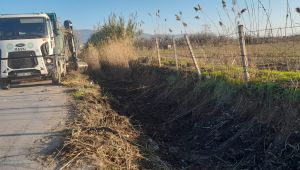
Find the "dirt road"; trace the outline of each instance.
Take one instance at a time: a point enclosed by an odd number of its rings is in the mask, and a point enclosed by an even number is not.
[[[60,141],[59,139],[62,134],[63,127],[67,111],[67,96],[63,87],[53,86],[47,81],[40,82],[16,84],[9,91],[0,90],[0,170],[23,169],[52,169],[50,168],[42,168],[41,163],[33,159],[39,156],[45,154],[57,147]]]

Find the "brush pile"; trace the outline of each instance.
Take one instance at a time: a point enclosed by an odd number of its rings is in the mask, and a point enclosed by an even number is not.
[[[128,118],[119,115],[111,109],[106,97],[101,95],[100,89],[96,86],[91,84],[88,80],[86,76],[71,74],[64,83],[67,86],[75,88],[73,95],[77,100],[73,103],[74,113],[67,124],[69,133],[66,137],[62,151],[59,156],[64,168],[71,167],[76,167],[108,169],[138,169],[138,162],[143,158],[135,141],[139,136],[139,132],[134,129],[131,125]]]
[[[75,168],[75,167],[87,169],[148,169],[170,169],[168,165],[161,161],[160,158],[154,155],[148,139],[141,133],[137,127],[134,127],[128,118],[119,114],[111,108],[109,101],[109,95],[102,92],[100,88],[89,81],[86,76],[75,74],[71,74],[64,82],[65,86],[74,88],[73,95],[77,100],[73,103],[73,113],[67,123],[68,133],[64,141],[64,145],[58,155],[56,156],[62,165],[62,169],[67,168]]]
[[[137,163],[142,157],[137,146],[135,146],[134,142],[139,135],[138,132],[133,129],[130,124],[128,118],[119,116],[117,113],[110,109],[109,104],[107,103],[105,98],[97,97],[93,94],[87,94],[81,99],[85,102],[80,102],[76,104],[76,111],[74,121],[69,126],[71,134],[65,143],[65,150],[70,151],[64,154],[65,159],[70,161],[74,159],[73,165],[97,167],[101,169],[138,169]]]

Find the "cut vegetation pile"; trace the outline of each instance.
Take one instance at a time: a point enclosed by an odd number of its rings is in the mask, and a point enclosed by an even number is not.
[[[75,99],[75,103],[73,105],[74,114],[72,114],[67,124],[68,132],[62,149],[56,156],[62,165],[63,168],[72,168],[76,167],[80,168],[99,169],[144,169],[148,168],[153,169],[169,169],[168,165],[163,162],[157,157],[152,154],[153,151],[148,139],[140,134],[138,127],[135,127],[130,123],[129,118],[120,115],[110,107],[109,96],[107,93],[101,91],[98,85],[93,85],[86,76],[75,74],[70,74],[64,82],[64,85],[73,89],[72,94]]]
[[[70,133],[65,142],[62,156],[65,160],[65,162],[70,162],[70,165],[82,166],[97,167],[104,169],[137,169],[137,162],[142,158],[137,147],[132,144],[139,135],[130,124],[128,118],[120,116],[111,109],[106,97],[101,95],[98,86],[88,85],[90,84],[88,80],[85,76],[76,75],[72,75],[69,79],[65,81],[65,85],[70,86],[76,89],[72,94],[77,100],[75,101],[74,108],[75,112],[68,125]]]

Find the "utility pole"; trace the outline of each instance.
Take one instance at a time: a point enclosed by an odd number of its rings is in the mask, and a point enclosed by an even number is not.
[[[210,34],[211,30],[211,29],[209,25],[208,24],[204,24],[203,26],[202,24],[203,30],[204,35],[208,35],[209,32]]]

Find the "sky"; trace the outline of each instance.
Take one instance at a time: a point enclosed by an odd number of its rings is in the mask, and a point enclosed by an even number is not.
[[[168,32],[169,28],[173,30],[177,33],[184,31],[184,27],[176,20],[174,15],[180,11],[182,12],[182,20],[188,24],[187,31],[190,32],[200,32],[204,30],[220,31],[222,30],[219,26],[220,19],[229,28],[235,17],[228,17],[222,6],[221,0],[1,0],[0,14],[23,13],[55,12],[62,20],[69,19],[73,21],[73,24],[76,29],[94,29],[97,25],[101,25],[108,16],[113,13],[127,17],[133,14],[137,14],[138,18],[138,21],[143,21],[143,25],[141,28],[147,33],[163,33]],[[273,27],[284,27],[286,18],[287,8],[286,0],[261,0],[268,13],[270,14],[270,18]],[[256,17],[254,17],[253,12],[249,16],[250,11],[245,12],[240,22],[245,22],[244,24],[253,29],[262,28],[266,26],[267,17],[266,16],[261,5],[259,5],[260,13],[254,12]],[[300,6],[300,0],[289,0],[294,25],[300,22],[300,14],[295,13],[295,8]],[[257,3],[258,0],[236,0],[238,4],[239,9],[236,9],[236,13],[240,10],[247,7],[246,2],[248,3],[248,7],[251,6],[251,2]],[[231,10],[232,0],[227,0],[227,6],[228,14],[233,16],[233,12]],[[198,4],[200,4],[203,12],[198,13],[192,8]],[[156,17],[155,13],[160,9],[160,18]],[[256,26],[249,24],[251,20],[251,24],[255,20]],[[195,19],[194,16],[199,16],[200,20]],[[269,6],[269,2],[271,2],[270,8]],[[252,19],[248,19],[251,15]],[[257,23],[260,23],[259,27]]]

